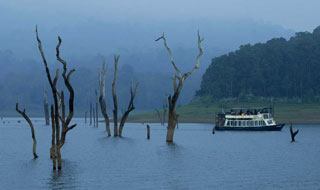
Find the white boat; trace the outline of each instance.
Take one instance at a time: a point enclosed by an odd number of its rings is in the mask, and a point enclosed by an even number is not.
[[[230,112],[226,112],[225,114],[224,112],[216,114],[215,129],[218,130],[234,130],[257,131],[281,131],[281,130],[285,124],[277,124],[274,119],[272,115],[272,109],[270,108],[264,108],[260,109],[256,108],[250,109],[238,108],[236,109],[231,109]]]

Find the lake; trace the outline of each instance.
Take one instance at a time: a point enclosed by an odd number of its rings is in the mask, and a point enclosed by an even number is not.
[[[96,128],[84,124],[83,119],[74,119],[78,126],[68,133],[67,141],[62,150],[63,164],[63,171],[54,173],[49,155],[49,151],[51,140],[51,127],[43,125],[44,121],[38,118],[33,119],[36,129],[36,134],[38,142],[38,159],[33,161],[31,133],[29,128],[22,118],[5,118],[1,120],[0,129],[0,189],[139,189],[291,189],[320,189],[320,126],[312,125],[295,125],[300,131],[296,137],[297,143],[290,143],[290,136],[288,128],[284,128],[281,132],[221,132],[211,133],[213,125],[209,124],[180,124],[175,134],[175,144],[167,145],[165,141],[166,128],[157,124],[151,124],[151,140],[146,139],[146,125],[128,123],[124,129],[123,138],[106,137],[103,122]]]

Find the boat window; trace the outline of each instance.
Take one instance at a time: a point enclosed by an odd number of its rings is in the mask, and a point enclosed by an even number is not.
[[[250,121],[250,126],[253,126],[254,125],[254,121]]]
[[[263,114],[263,118],[266,119],[270,118],[269,117],[268,114]]]
[[[268,124],[272,124],[272,120],[268,120],[268,122],[267,120]]]
[[[253,121],[256,123],[253,125],[257,126],[258,125],[258,121]]]
[[[246,121],[242,121],[242,126],[245,126],[246,125]]]
[[[241,121],[238,121],[238,126],[241,126]]]

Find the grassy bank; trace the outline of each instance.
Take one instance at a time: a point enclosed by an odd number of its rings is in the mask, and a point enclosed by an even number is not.
[[[215,113],[220,112],[222,107],[227,110],[234,107],[238,108],[245,107],[266,107],[270,106],[270,103],[260,102],[234,102],[214,103],[208,104],[202,103],[196,102],[198,103],[192,103],[188,105],[179,107],[178,110],[179,118],[179,122],[186,122],[209,123],[213,123]],[[275,114],[275,118],[278,123],[282,122],[287,123],[291,122],[295,124],[320,124],[320,103],[299,103],[277,102],[273,104]],[[154,111],[150,111],[148,112],[136,113],[129,119],[133,122],[159,122],[159,119]]]

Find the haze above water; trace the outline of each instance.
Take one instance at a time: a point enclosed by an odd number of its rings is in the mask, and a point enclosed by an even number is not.
[[[0,33],[0,100],[0,115],[13,116],[12,106],[19,100],[34,116],[39,114],[42,110],[42,96],[44,89],[48,89],[48,84],[45,80],[44,69],[40,59],[35,40],[34,31],[35,25],[38,25],[41,38],[51,67],[57,67],[55,56],[56,37],[59,33],[63,39],[62,54],[72,68],[76,69],[73,81],[76,93],[76,115],[81,116],[88,108],[90,103],[95,97],[94,91],[97,87],[98,68],[102,63],[102,57],[106,57],[108,68],[107,91],[112,77],[112,55],[116,53],[121,55],[119,67],[120,72],[119,77],[119,95],[121,107],[126,107],[129,86],[132,80],[138,81],[140,85],[139,93],[136,104],[137,110],[152,110],[157,107],[162,107],[163,101],[172,90],[171,86],[172,68],[162,44],[153,41],[164,31],[167,35],[169,44],[173,51],[178,66],[184,71],[189,71],[193,66],[195,57],[197,53],[196,44],[196,32],[199,28],[201,35],[205,38],[204,45],[204,55],[201,61],[201,68],[186,83],[178,104],[187,104],[194,98],[195,92],[199,87],[202,75],[214,57],[224,54],[236,49],[242,44],[264,42],[276,37],[290,38],[297,31],[312,31],[318,24],[320,2],[315,0],[311,0],[307,2],[296,0],[270,1],[240,0],[227,0],[171,1],[167,0],[159,1],[139,0],[134,2],[127,0],[122,1],[108,0],[79,1],[75,0],[64,1],[60,0],[51,1],[31,0],[11,0],[9,1],[0,1],[0,21],[2,29]],[[107,94],[107,101],[110,105],[110,94]]]
[[[114,189],[248,189],[317,189],[320,185],[319,177],[320,173],[320,151],[319,126],[295,126],[301,130],[297,137],[297,143],[290,143],[290,136],[287,127],[280,132],[218,132],[214,135],[211,134],[212,124],[181,124],[176,131],[175,144],[170,146],[165,143],[165,128],[156,124],[151,124],[151,140],[147,140],[145,126],[141,124],[129,124],[125,126],[123,139],[107,138],[102,125],[97,129],[86,125],[79,119],[74,120],[80,125],[68,134],[67,142],[63,148],[64,169],[60,174],[53,174],[49,157],[50,139],[50,127],[43,126],[43,121],[35,120],[39,159],[32,161],[30,130],[23,121],[19,124],[15,118],[11,119],[5,119],[5,124],[1,122],[0,127],[0,179],[1,189],[101,189],[105,188]]]

